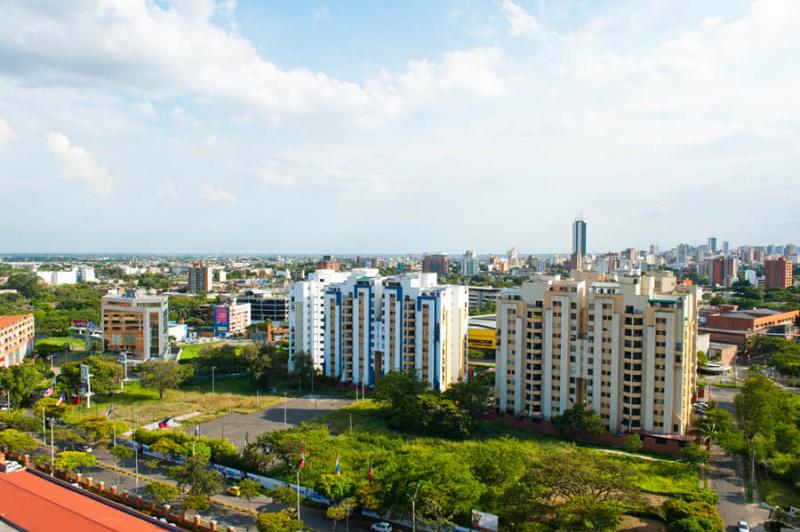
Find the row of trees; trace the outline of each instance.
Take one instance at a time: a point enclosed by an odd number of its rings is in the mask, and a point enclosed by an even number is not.
[[[768,365],[775,368],[780,374],[795,377],[800,377],[800,344],[780,337],[774,337],[762,335],[755,335],[746,339],[746,351],[750,357],[765,357]]]

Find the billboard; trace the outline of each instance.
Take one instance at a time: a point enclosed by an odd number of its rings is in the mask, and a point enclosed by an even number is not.
[[[468,330],[468,347],[474,349],[482,349],[495,350],[496,346],[496,333],[495,329],[471,327]]]
[[[81,387],[83,394],[88,393],[89,389],[90,376],[89,372],[90,370],[89,366],[85,364],[81,364],[80,367],[81,383]]]
[[[228,336],[230,329],[230,310],[229,306],[219,305],[214,307],[214,336]]]
[[[87,328],[89,324],[88,320],[71,320],[71,324],[73,327],[80,328]]]
[[[471,527],[478,530],[484,531],[497,532],[499,520],[497,515],[491,514],[473,509],[472,512]]]

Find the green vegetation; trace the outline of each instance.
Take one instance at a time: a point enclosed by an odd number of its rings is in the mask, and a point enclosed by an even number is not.
[[[284,511],[272,512],[259,514],[256,521],[256,525],[258,532],[301,532],[304,528],[304,524],[302,520],[297,519]]]
[[[194,369],[189,366],[182,366],[173,361],[151,360],[137,367],[137,372],[143,384],[159,391],[159,399],[163,400],[165,389],[177,389],[180,384],[193,375]]]
[[[203,510],[208,508],[211,496],[219,493],[224,485],[222,475],[218,472],[208,467],[208,458],[196,455],[192,455],[187,458],[185,465],[175,466],[170,469],[170,474],[177,482],[178,489],[185,494],[184,508]]]
[[[204,352],[211,350],[223,345],[223,342],[207,342],[209,343],[197,344],[191,344],[181,345],[181,353],[180,358],[181,362],[188,361],[203,355]]]
[[[761,335],[758,335],[747,338],[746,343],[746,349],[749,357],[767,357],[767,362],[769,366],[774,367],[777,371],[783,375],[794,377],[800,377],[800,344],[794,341],[778,337],[773,337]]]
[[[27,434],[14,429],[7,429],[0,432],[0,446],[7,447],[10,451],[17,452],[32,452],[37,448],[37,444],[34,438]]]
[[[157,482],[150,482],[145,488],[145,494],[153,499],[160,504],[166,504],[176,500],[180,497],[180,490],[172,484]]]
[[[0,367],[0,387],[3,391],[7,401],[16,406],[29,405],[33,399],[33,394],[36,390],[49,387],[52,374],[48,366],[41,361],[35,361],[31,359],[26,359],[19,365],[7,367]]]

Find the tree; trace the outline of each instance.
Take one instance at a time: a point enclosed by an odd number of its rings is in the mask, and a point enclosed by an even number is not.
[[[624,450],[632,453],[639,452],[643,447],[643,443],[639,434],[633,433],[628,435],[625,439],[623,446]]]
[[[40,279],[37,275],[25,272],[19,272],[10,274],[6,282],[6,288],[16,290],[25,297],[29,299],[33,298],[41,291],[46,288],[45,287]]]
[[[156,500],[160,504],[165,504],[178,499],[180,496],[180,490],[175,486],[170,484],[159,482],[150,482],[145,488],[145,494]]]
[[[294,366],[293,373],[298,379],[300,386],[309,386],[315,372],[316,372],[311,355],[305,352],[299,352],[295,354],[293,362]]]
[[[208,501],[211,495],[218,493],[222,490],[223,484],[222,475],[218,472],[209,468],[207,459],[199,456],[189,456],[186,460],[185,464],[171,468],[170,474],[177,482],[178,488],[183,492],[188,493],[187,501],[191,498],[192,505],[205,501],[207,507]],[[195,508],[204,509],[196,505]]]
[[[285,505],[290,506],[296,504],[297,498],[297,492],[285,484],[279,487],[274,489],[269,492],[270,497],[276,502]]]
[[[710,454],[708,450],[704,449],[699,445],[694,442],[689,442],[683,449],[681,452],[682,459],[688,463],[698,466],[702,466],[710,462]]]
[[[476,418],[483,414],[493,399],[494,395],[494,387],[493,374],[487,372],[476,377],[466,381],[461,381],[450,386],[444,393],[444,397],[453,401],[461,408],[465,410],[472,418]]]
[[[276,348],[272,345],[262,346],[261,348],[251,345],[247,345],[242,349],[241,356],[245,361],[247,366],[247,370],[250,375],[252,384],[257,387],[267,388],[272,374],[272,367],[273,359]]]
[[[130,447],[123,445],[114,445],[110,451],[115,460],[115,464],[117,464],[133,457],[134,451]]]
[[[336,503],[351,495],[354,488],[354,484],[352,480],[349,476],[340,474],[322,474],[317,482],[316,489],[322,496]]]
[[[258,532],[300,532],[304,529],[304,525],[303,521],[295,518],[283,511],[258,514],[256,521],[256,525]]]
[[[107,395],[119,388],[124,372],[123,366],[113,356],[91,355],[80,361],[68,362],[62,366],[58,381],[59,385],[74,395],[78,394],[81,390],[81,380],[80,367],[82,363],[88,365],[91,376],[91,389],[94,394],[101,395]]]
[[[704,366],[708,365],[709,361],[709,360],[708,356],[705,351],[701,350],[697,351],[697,364],[700,366]]]
[[[160,399],[163,399],[165,389],[172,389],[176,388],[193,374],[193,370],[192,366],[186,365],[181,365],[174,361],[170,360],[151,360],[139,366],[138,372],[143,383],[147,386],[158,390]]]
[[[564,410],[562,414],[553,418],[552,422],[557,432],[562,436],[566,436],[572,433],[581,433],[598,434],[602,433],[604,429],[602,419],[593,411],[580,404],[576,404],[571,408]]]
[[[37,447],[37,443],[35,439],[29,435],[14,429],[5,429],[0,434],[0,446],[7,447],[10,451],[28,453],[34,451]]]
[[[73,472],[80,469],[93,467],[96,462],[95,456],[90,453],[75,451],[64,451],[57,454],[55,460],[55,468],[59,470]]]
[[[616,530],[624,512],[624,507],[614,502],[599,502],[591,498],[583,496],[577,496],[559,507],[553,523],[561,530],[611,531]]]
[[[8,367],[0,367],[0,385],[3,389],[12,405],[21,405],[29,403],[34,391],[41,386],[44,376],[34,363],[33,360],[24,360],[22,364]]]
[[[355,500],[351,498],[348,498],[328,507],[326,512],[326,516],[333,521],[333,531],[335,531],[338,522],[349,518],[350,515],[355,507]]]
[[[78,430],[87,444],[94,446],[111,443],[115,434],[120,435],[129,430],[129,425],[122,421],[111,420],[104,416],[88,416],[81,419],[74,427]]]
[[[252,499],[258,497],[261,493],[261,484],[251,479],[243,479],[239,484],[240,493],[242,497],[246,499],[249,505]]]

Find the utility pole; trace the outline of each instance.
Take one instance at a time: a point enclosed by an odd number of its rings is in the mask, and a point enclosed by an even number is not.
[[[300,520],[300,480],[299,482],[301,468],[297,466],[297,484],[296,482],[297,490],[297,519]]]
[[[124,390],[124,384],[128,379],[128,355],[127,351],[123,351],[125,352],[122,352],[123,357],[124,369],[124,377],[122,381],[121,382],[121,389]]]
[[[50,440],[51,453],[50,472],[52,478],[54,475],[54,471],[55,467],[54,462],[54,419],[50,417],[51,442]]]
[[[287,405],[288,399],[287,401],[286,393],[284,393],[284,425],[287,426],[288,426],[287,419]]]
[[[214,366],[211,367],[212,381],[212,394],[216,393],[215,392],[215,373],[216,367]]]
[[[416,488],[414,494],[412,498],[412,532],[416,532],[416,523],[415,504],[417,495],[419,490],[421,486],[421,482],[416,482]]]
[[[42,430],[43,442],[45,446],[47,444],[46,433],[45,413],[45,409],[43,406],[42,411]]]

